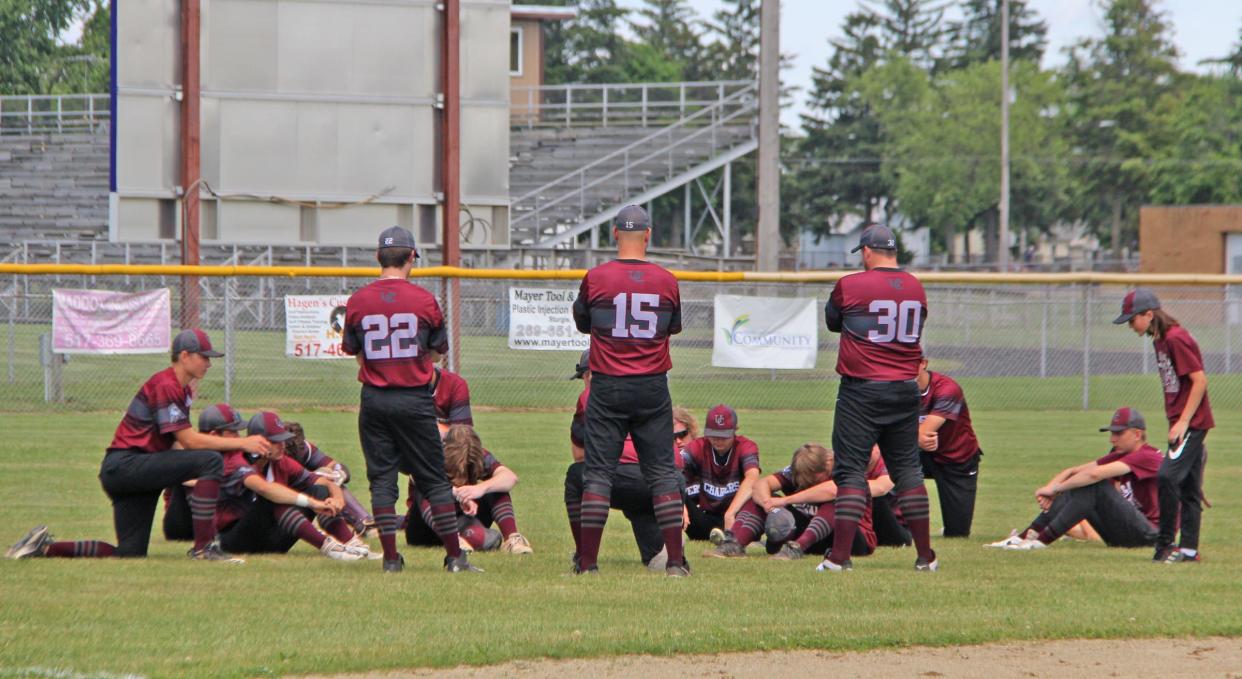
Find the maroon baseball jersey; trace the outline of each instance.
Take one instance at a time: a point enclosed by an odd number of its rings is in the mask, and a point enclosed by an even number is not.
[[[365,385],[382,388],[405,388],[425,385],[431,381],[434,367],[428,357],[430,351],[447,353],[448,346],[443,317],[435,298],[423,288],[400,279],[378,279],[354,293],[347,302],[342,347],[346,354],[363,356],[357,379]]]
[[[291,458],[307,470],[315,470],[324,467],[330,467],[336,464],[335,460],[326,454],[314,444],[309,441],[305,441],[304,444],[292,452],[286,452],[286,456]]]
[[[897,269],[878,268],[845,276],[835,285],[825,306],[825,319],[828,330],[841,333],[836,371],[842,376],[875,381],[897,381],[916,378],[921,354],[920,340],[927,314],[927,298],[921,283],[913,275]]]
[[[1174,423],[1180,418],[1188,400],[1191,384],[1189,377],[1191,373],[1203,370],[1203,362],[1199,346],[1189,331],[1179,325],[1167,329],[1164,339],[1153,340],[1158,370],[1163,384],[1166,414],[1170,423]],[[1193,429],[1207,430],[1215,426],[1206,392],[1189,425]]]
[[[578,330],[591,336],[589,367],[593,373],[618,376],[662,374],[670,370],[669,337],[681,331],[681,307],[678,283],[672,274],[656,264],[639,260],[615,260],[590,269],[582,280],[578,297],[573,306],[574,319]]]
[[[760,470],[758,446],[748,438],[738,435],[731,450],[723,456],[716,453],[707,437],[701,437],[689,442],[680,453],[683,463],[683,473],[686,480],[686,493],[692,498],[696,497],[700,508],[705,511],[722,514],[726,511],[737,492],[745,472],[751,469]]]
[[[125,414],[115,432],[109,449],[126,449],[147,452],[158,452],[171,449],[176,440],[174,432],[191,427],[190,412],[192,397],[190,387],[179,384],[172,366],[153,375],[145,382],[131,401]]]
[[[473,425],[468,384],[461,376],[455,373],[437,368],[435,372],[437,377],[434,398],[437,421],[450,425],[459,424]]]
[[[938,430],[939,448],[931,453],[936,462],[949,463],[964,463],[974,458],[979,452],[979,446],[971,422],[970,413],[960,386],[952,379],[945,375],[928,371],[930,382],[927,390],[922,393],[920,411],[920,423],[929,415],[934,415],[944,418],[945,422]]]
[[[1140,510],[1153,526],[1159,524],[1159,514],[1157,474],[1163,460],[1161,452],[1148,444],[1144,445],[1127,455],[1115,450],[1095,461],[1100,466],[1116,461],[1123,462],[1130,468],[1130,472],[1114,479],[1122,495]]]
[[[216,514],[217,530],[223,530],[237,521],[248,511],[256,500],[257,496],[245,487],[244,480],[250,476],[259,476],[269,481],[300,491],[305,491],[315,484],[315,477],[291,456],[285,456],[277,460],[269,461],[265,468],[253,461],[242,451],[232,451],[224,454],[224,469],[219,502]]]

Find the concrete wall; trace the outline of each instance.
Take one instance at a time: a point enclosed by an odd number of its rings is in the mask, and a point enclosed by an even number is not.
[[[1242,205],[1218,206],[1151,206],[1140,208],[1140,237],[1141,269],[1142,273],[1197,273],[1216,274],[1225,273],[1226,239],[1229,233],[1242,233]]]

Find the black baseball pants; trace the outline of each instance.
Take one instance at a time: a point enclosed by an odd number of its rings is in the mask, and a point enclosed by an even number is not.
[[[359,418],[359,434],[366,464],[373,507],[395,507],[399,496],[398,478],[400,473],[410,474],[419,493],[434,505],[453,504],[452,487],[445,472],[443,448],[435,417],[433,395],[427,387],[382,389],[363,385]]]
[[[1124,497],[1109,479],[1086,486],[1066,491],[1057,496],[1044,516],[1037,518],[1036,522],[1045,524],[1054,537],[1059,537],[1083,520],[1088,521],[1107,545],[1115,547],[1138,547],[1155,545],[1158,532],[1137,507]]]
[[[681,481],[673,459],[672,407],[666,374],[635,376],[613,376],[595,373],[593,377],[585,417],[586,432],[585,451],[584,490],[607,497],[610,493],[626,435],[631,436],[639,458],[639,466],[647,486],[653,496],[679,492]]]
[[[892,496],[891,494],[872,498],[873,528],[876,534],[878,546],[900,547],[912,545],[912,538],[908,529],[900,522],[892,508]]]
[[[181,484],[179,484],[164,491],[165,503],[165,511],[162,524],[163,533],[166,540],[171,541],[193,541],[193,529],[191,512],[188,500],[191,489]]]
[[[945,537],[969,537],[972,524],[977,488],[978,474],[981,451],[969,461],[958,463],[937,461],[932,453],[921,451],[921,463],[924,477],[935,480],[939,502],[941,509]]]
[[[610,504],[611,508],[621,510],[625,518],[629,520],[641,560],[645,565],[664,548],[663,538],[655,518],[651,493],[637,464],[619,464],[614,475]],[[585,462],[574,462],[567,470],[564,484],[566,501],[580,501],[583,493]]]
[[[699,505],[696,497],[691,497],[686,501],[686,506],[689,516],[689,524],[685,530],[687,537],[692,540],[707,540],[713,527],[723,529],[724,523],[724,515],[702,509]]]
[[[873,445],[877,444],[898,493],[922,485],[923,477],[918,445],[918,417],[920,396],[916,380],[878,382],[842,377],[835,408],[832,441],[834,453],[833,481],[841,488],[868,489],[865,476]]]
[[[1157,475],[1160,515],[1158,545],[1173,545],[1180,524],[1181,537],[1177,546],[1188,549],[1198,549],[1202,510],[1202,489],[1206,456],[1205,441],[1207,430],[1189,429],[1185,435],[1183,443],[1166,454]]]
[[[221,546],[228,553],[288,553],[297,542],[299,538],[280,529],[274,512],[281,506],[261,497],[257,497],[243,516],[219,534]],[[307,495],[322,501],[331,496],[326,487],[315,485],[306,491]],[[310,508],[295,508],[309,521],[314,521],[317,516]]]
[[[102,486],[112,502],[117,542],[116,557],[142,557],[147,555],[155,511],[163,490],[191,479],[222,479],[223,461],[219,452],[208,450],[172,450],[153,453],[131,450],[112,449],[107,452],[101,465],[99,477]]]

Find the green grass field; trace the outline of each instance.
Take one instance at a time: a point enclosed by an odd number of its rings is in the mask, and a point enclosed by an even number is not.
[[[643,570],[624,518],[613,512],[597,578],[565,578],[571,546],[561,499],[569,412],[480,412],[475,419],[486,444],[522,478],[515,494],[519,525],[536,549],[534,556],[480,555],[473,558],[487,574],[449,576],[441,571],[439,550],[404,548],[408,568],[400,575],[384,576],[376,562],[335,563],[300,544],[288,556],[254,556],[241,568],[187,561],[184,546],[153,538],[151,557],[144,561],[34,560],[0,562],[0,677],[63,671],[181,677],[252,676],[492,663],[518,658],[717,652],[774,649],[869,649],[917,644],[946,645],[1004,640],[1242,634],[1242,592],[1236,584],[1242,553],[1234,528],[1242,519],[1242,464],[1232,452],[1242,444],[1242,428],[1219,408],[1221,426],[1208,438],[1212,456],[1206,491],[1215,506],[1204,517],[1204,564],[1173,567],[1152,565],[1149,550],[1112,550],[1097,544],[1059,544],[1041,553],[1000,553],[980,547],[1031,520],[1036,508],[1030,493],[1057,469],[1103,453],[1108,441],[1094,430],[1108,420],[1109,412],[992,411],[980,395],[969,392],[985,453],[973,539],[936,542],[943,568],[938,574],[915,575],[912,550],[882,550],[843,576],[816,574],[816,559],[777,564],[761,556],[726,562],[697,558],[707,543],[690,543],[694,577],[675,581]],[[63,539],[111,538],[110,507],[95,478],[102,452],[116,423],[115,414],[0,414],[0,496],[5,500],[0,538],[7,544],[41,521]],[[742,431],[760,443],[765,470],[783,467],[796,444],[829,438],[831,412],[742,411]],[[283,412],[305,424],[310,437],[362,474],[353,413]]]

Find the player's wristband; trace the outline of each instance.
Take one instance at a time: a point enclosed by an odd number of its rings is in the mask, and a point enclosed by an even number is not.
[[[305,494],[299,493],[295,501],[296,506],[303,508],[306,508],[310,506],[310,498]]]

